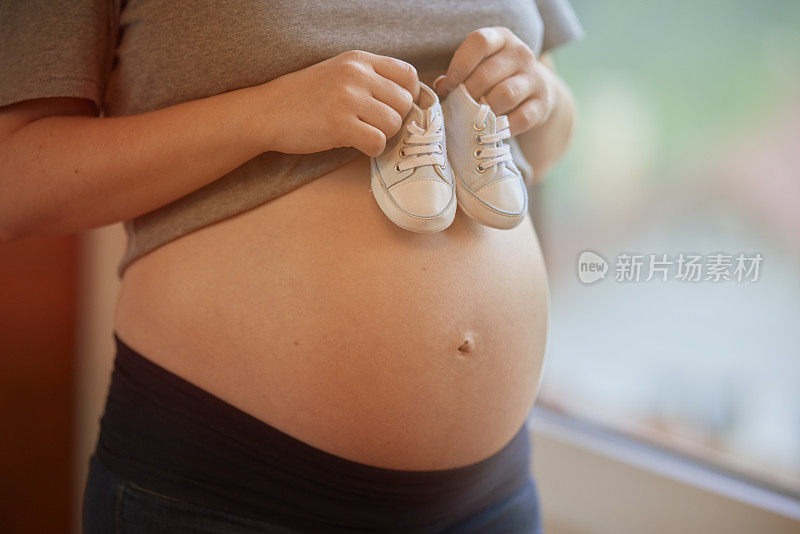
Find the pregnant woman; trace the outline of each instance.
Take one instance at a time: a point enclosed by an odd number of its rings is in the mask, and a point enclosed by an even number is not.
[[[116,363],[84,496],[85,533],[278,532],[538,532],[541,527],[525,418],[535,399],[541,375],[547,320],[547,280],[531,218],[511,230],[489,229],[459,212],[449,229],[427,234],[405,231],[384,217],[370,190],[370,162],[397,133],[423,83],[434,87],[442,100],[462,82],[475,101],[483,97],[494,113],[508,115],[515,155],[529,179],[542,176],[566,148],[572,125],[572,99],[543,53],[580,35],[581,29],[567,0],[395,1],[154,2],[150,0],[5,2],[0,9],[0,224],[3,239],[79,231],[124,220],[129,242],[118,271],[122,281],[115,317]]]

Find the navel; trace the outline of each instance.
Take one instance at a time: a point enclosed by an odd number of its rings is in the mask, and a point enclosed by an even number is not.
[[[474,341],[469,337],[465,337],[464,341],[458,348],[459,354],[466,355],[472,352],[474,348]]]

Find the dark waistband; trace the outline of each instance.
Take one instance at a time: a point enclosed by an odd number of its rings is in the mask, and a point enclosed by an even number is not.
[[[387,469],[348,460],[307,444],[255,418],[150,361],[125,344],[115,333],[116,354],[112,379],[95,455],[113,472],[144,487],[208,507],[295,528],[331,532],[359,530],[366,532],[421,532],[465,518],[521,488],[529,478],[530,443],[526,424],[501,451],[475,464],[447,470],[417,471]]]

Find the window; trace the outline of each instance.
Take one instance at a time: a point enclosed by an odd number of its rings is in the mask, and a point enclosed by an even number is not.
[[[547,357],[538,405],[676,450],[735,471],[800,498],[800,95],[800,3],[793,0],[757,3],[741,0],[726,2],[656,2],[572,0],[586,30],[587,39],[555,53],[559,70],[575,92],[579,112],[575,138],[566,158],[542,184],[533,209],[550,276],[551,314]],[[579,280],[579,256],[586,250],[585,273],[606,261],[605,277],[588,284]],[[699,280],[685,277],[690,256],[700,268]]]

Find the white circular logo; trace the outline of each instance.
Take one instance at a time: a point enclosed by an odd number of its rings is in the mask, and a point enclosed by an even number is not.
[[[579,280],[584,284],[591,284],[605,278],[609,268],[608,263],[602,256],[592,251],[587,250],[582,252],[579,256],[577,264],[578,276]]]

